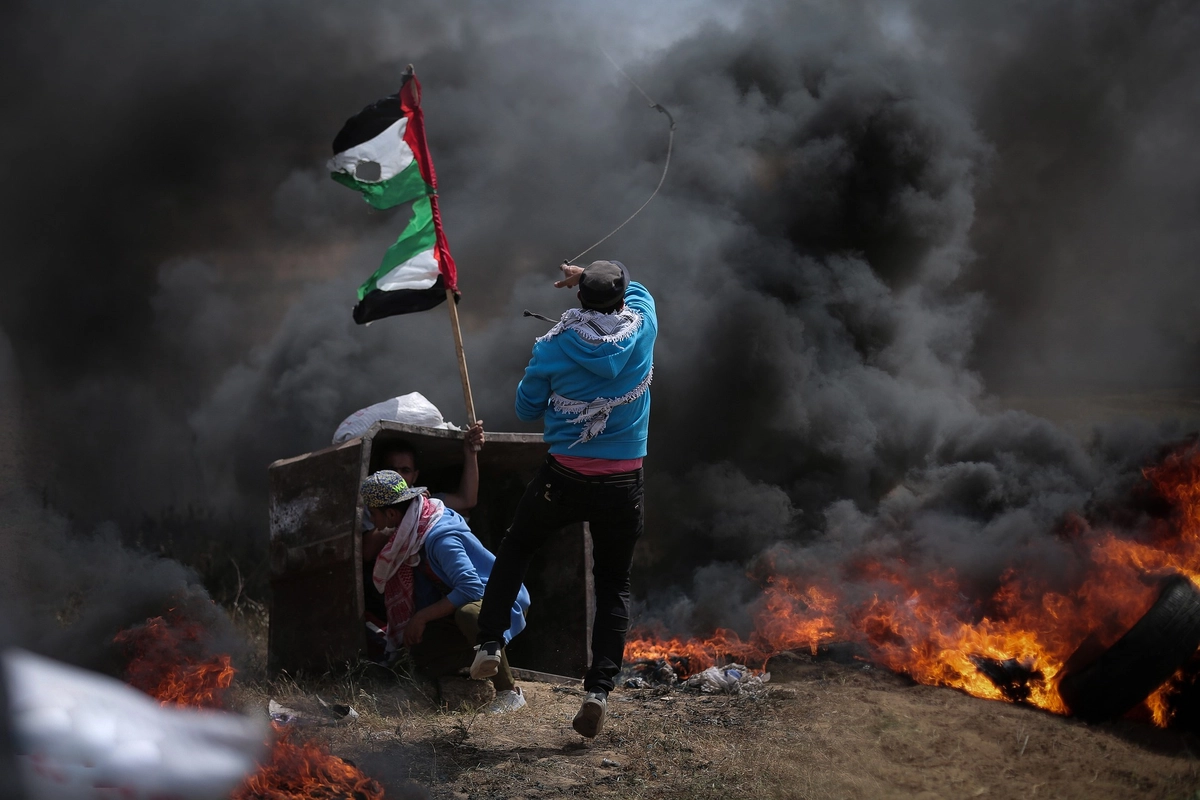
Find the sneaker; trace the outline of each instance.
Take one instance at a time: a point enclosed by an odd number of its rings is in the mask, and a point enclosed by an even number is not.
[[[525,707],[527,703],[520,686],[516,686],[511,690],[498,691],[495,698],[488,707],[488,712],[495,714],[504,713],[518,710]]]
[[[603,691],[589,691],[586,696],[580,709],[574,717],[572,726],[575,731],[584,737],[593,738],[602,730],[607,704],[606,700],[607,696]]]
[[[476,654],[470,670],[470,678],[478,680],[492,677],[498,673],[500,662],[500,653],[501,647],[499,643],[494,641],[475,646]]]

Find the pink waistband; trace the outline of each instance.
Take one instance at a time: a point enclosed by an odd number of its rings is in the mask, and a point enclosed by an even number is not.
[[[564,467],[584,475],[608,475],[634,471],[643,467],[643,458],[617,460],[553,454],[553,458]]]

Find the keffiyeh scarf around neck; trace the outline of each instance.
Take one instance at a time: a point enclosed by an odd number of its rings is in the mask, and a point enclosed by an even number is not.
[[[403,632],[415,609],[414,586],[414,569],[420,562],[420,554],[428,532],[442,516],[445,508],[442,501],[422,496],[413,500],[403,518],[377,558],[372,573],[372,581],[377,590],[383,593],[387,612],[387,629],[386,636],[389,650],[395,650],[403,644]]]
[[[620,312],[607,313],[591,309],[573,308],[566,311],[555,325],[544,335],[537,338],[538,342],[546,341],[568,330],[574,331],[586,342],[593,344],[609,343],[621,341],[634,335],[642,324],[642,314],[626,306]]]

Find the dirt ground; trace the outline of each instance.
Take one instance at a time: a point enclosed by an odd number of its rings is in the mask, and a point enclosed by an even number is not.
[[[755,695],[705,695],[682,689],[618,689],[611,697],[605,730],[591,743],[569,728],[583,693],[578,687],[526,682],[527,708],[503,715],[438,710],[433,685],[360,670],[336,680],[243,683],[235,699],[245,710],[264,709],[268,698],[299,705],[317,696],[354,706],[361,716],[357,721],[302,730],[383,783],[388,798],[721,798],[1161,798],[1200,800],[1200,739],[1130,721],[1093,726],[1025,707],[976,699],[955,690],[915,685],[903,677],[861,664],[815,663],[802,656],[778,665],[767,690]]]
[[[528,707],[507,715],[438,710],[433,686],[406,679],[354,670],[347,676],[301,681],[267,681],[258,667],[249,668],[233,700],[245,710],[263,713],[269,697],[294,706],[317,697],[354,706],[361,716],[355,722],[299,730],[300,735],[317,739],[379,781],[390,799],[547,798],[922,798],[1156,798],[1200,800],[1200,738],[1131,721],[1092,725],[1025,707],[973,698],[956,690],[916,685],[903,677],[861,664],[816,663],[802,657],[775,664],[767,691],[753,696],[702,695],[689,690],[618,690],[611,696],[605,729],[595,741],[584,741],[569,726],[583,694],[579,688],[524,682]],[[999,405],[1040,413],[1086,436],[1094,423],[1123,416],[1200,421],[1200,389],[1183,392],[1079,398],[1008,398]],[[265,645],[265,629],[253,623],[252,637]]]

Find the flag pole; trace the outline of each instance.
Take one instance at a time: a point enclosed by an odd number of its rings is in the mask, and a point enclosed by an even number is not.
[[[463,391],[469,427],[476,422],[476,418],[465,355],[455,295],[454,291],[447,288],[446,293],[458,364]]]
[[[422,162],[426,165],[428,171],[425,177],[433,191],[429,198],[433,223],[435,228],[437,257],[441,268],[448,262],[453,277],[455,270],[442,227],[436,187],[436,176],[426,142],[419,86],[415,81],[415,67],[409,63],[403,73],[405,82],[414,81],[415,90],[413,96],[415,109],[414,115],[417,126],[416,134]],[[448,282],[446,295],[460,376],[462,384],[468,427],[472,426],[477,421],[469,379],[456,300],[457,296],[456,277]]]

